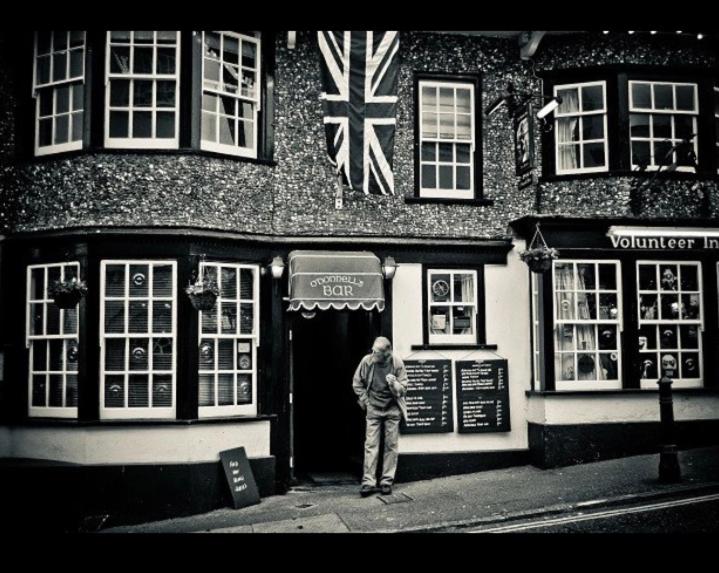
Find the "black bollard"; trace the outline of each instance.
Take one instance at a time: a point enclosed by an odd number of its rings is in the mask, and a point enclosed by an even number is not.
[[[681,473],[678,458],[675,426],[673,412],[673,403],[671,385],[676,366],[676,361],[672,355],[665,355],[662,359],[662,366],[663,376],[658,380],[659,390],[659,395],[661,430],[661,441],[659,471],[659,481],[663,483],[676,483],[681,481]]]

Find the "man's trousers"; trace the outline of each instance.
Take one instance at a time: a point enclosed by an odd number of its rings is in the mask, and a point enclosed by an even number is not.
[[[393,485],[394,479],[397,467],[398,453],[399,427],[401,416],[400,408],[395,404],[390,405],[386,410],[379,410],[368,403],[366,418],[366,434],[362,485],[376,486],[376,474],[379,455],[381,431],[384,427],[384,450],[382,470],[382,475],[380,479],[380,485]]]

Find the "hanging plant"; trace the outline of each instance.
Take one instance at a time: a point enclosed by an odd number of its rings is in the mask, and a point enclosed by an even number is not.
[[[204,278],[186,286],[185,291],[189,297],[193,307],[197,310],[207,311],[213,309],[220,292],[216,282],[211,279]]]
[[[527,250],[519,253],[521,260],[526,263],[532,272],[539,273],[545,272],[551,268],[553,260],[557,259],[559,255],[559,251],[548,246],[539,228],[539,224],[537,224],[535,233],[531,241]],[[542,244],[535,244],[538,237]]]
[[[53,299],[55,305],[62,309],[72,309],[78,304],[82,297],[86,296],[88,290],[85,281],[80,280],[76,277],[63,280],[56,280],[49,286],[48,291],[49,296]]]

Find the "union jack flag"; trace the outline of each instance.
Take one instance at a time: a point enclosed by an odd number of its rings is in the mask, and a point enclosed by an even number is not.
[[[394,194],[394,183],[392,169],[394,139],[396,120],[399,34],[395,31],[378,32],[368,31],[320,31],[318,37],[323,87],[322,95],[327,149],[331,162],[353,190],[361,190],[368,194]]]

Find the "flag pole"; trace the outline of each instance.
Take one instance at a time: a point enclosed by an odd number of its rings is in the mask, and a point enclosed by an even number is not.
[[[343,188],[342,175],[340,171],[336,175],[336,181],[335,204],[335,209],[343,209]]]

